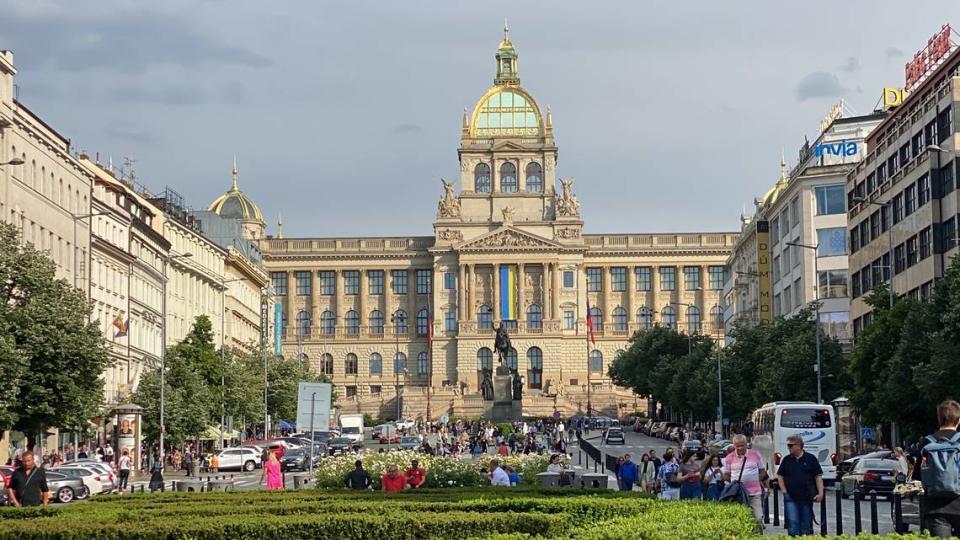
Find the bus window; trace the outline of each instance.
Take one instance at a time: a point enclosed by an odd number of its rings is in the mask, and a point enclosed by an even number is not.
[[[781,427],[804,429],[831,427],[831,422],[829,410],[825,409],[805,408],[799,408],[797,409],[783,409],[781,413],[780,424]]]

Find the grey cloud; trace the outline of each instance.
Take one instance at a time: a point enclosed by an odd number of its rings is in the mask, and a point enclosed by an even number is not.
[[[887,48],[885,52],[888,59],[894,58],[896,57],[900,57],[904,55],[903,51],[893,46]]]
[[[420,125],[409,123],[402,123],[393,127],[392,132],[398,134],[405,134],[420,133],[424,132],[424,128]]]
[[[224,101],[231,104],[239,104],[245,102],[247,97],[246,88],[242,83],[233,82],[224,86],[220,92],[220,98]]]
[[[846,89],[842,86],[838,78],[835,74],[820,71],[811,73],[805,76],[798,84],[796,90],[797,100],[803,101],[810,99],[829,97],[832,98],[841,97],[846,93]]]
[[[843,65],[839,67],[840,70],[849,73],[854,73],[861,70],[861,66],[858,57],[849,56]]]
[[[157,89],[152,89],[139,86],[118,86],[107,92],[106,97],[111,100],[128,103],[153,103],[172,106],[186,106],[195,105],[205,102],[207,98],[206,94],[201,88],[181,86],[169,86]]]
[[[144,130],[138,125],[126,122],[114,122],[109,124],[105,127],[103,132],[106,137],[117,140],[122,140],[145,144],[150,144],[156,142],[156,137]]]

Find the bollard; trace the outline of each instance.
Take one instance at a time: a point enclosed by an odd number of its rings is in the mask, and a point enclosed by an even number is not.
[[[161,482],[160,490],[161,492],[165,492],[165,482]]]
[[[779,489],[775,487],[773,489],[773,526],[780,526],[779,509]]]
[[[842,499],[840,490],[835,490],[835,505],[836,527],[836,535],[840,537],[843,533],[842,508]]]
[[[827,536],[827,518],[826,495],[826,491],[824,491],[824,496],[820,502],[820,530],[821,536]]]
[[[858,488],[855,488],[853,492],[854,506],[855,531],[855,535],[859,535],[862,531],[861,515],[860,502],[860,493]]]
[[[766,525],[770,523],[769,508],[769,491],[764,491],[763,494],[762,506],[763,512],[763,523]]]
[[[904,534],[906,531],[903,526],[902,505],[902,495],[895,491],[893,494],[894,527],[894,532]]]
[[[877,495],[875,490],[871,490],[870,494],[871,496],[870,504],[871,530],[871,534],[875,535],[879,534],[878,511],[877,506]]]

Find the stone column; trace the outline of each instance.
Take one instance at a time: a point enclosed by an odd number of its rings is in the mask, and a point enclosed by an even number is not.
[[[635,320],[633,295],[635,286],[634,285],[635,279],[633,266],[627,266],[625,272],[625,286],[626,290],[624,295],[625,301],[623,306],[627,312],[627,316],[628,332],[629,330],[630,322]]]
[[[287,316],[287,322],[286,329],[288,338],[295,339],[296,335],[296,316],[297,312],[295,307],[296,301],[296,284],[294,271],[287,271],[287,293],[285,309]]]
[[[316,333],[315,329],[319,326],[319,278],[317,270],[310,270],[311,278],[310,277],[311,284],[311,337]]]
[[[465,287],[464,296],[465,296],[464,317],[465,320],[473,320],[474,316],[473,312],[474,308],[475,288],[475,266],[471,264],[463,264],[464,269],[465,283],[461,286]]]
[[[559,308],[560,288],[560,270],[557,263],[555,262],[550,264],[550,276],[551,280],[550,289],[551,317],[552,320],[559,320],[560,318]]]
[[[604,329],[612,322],[613,301],[612,296],[611,266],[605,264],[602,268],[602,297]]]
[[[524,291],[525,281],[525,266],[522,262],[518,264],[518,273],[517,296],[517,315],[518,319],[527,322],[526,320],[524,303],[525,297]]]
[[[651,266],[650,269],[651,276],[650,285],[650,305],[648,306],[651,311],[652,318],[651,322],[658,322],[661,320],[659,300],[659,290],[660,284],[659,267],[655,266]]]
[[[405,310],[408,315],[408,326],[415,335],[416,329],[416,314],[417,310],[416,293],[416,268],[408,268],[407,282],[408,286],[407,295],[407,307]],[[409,350],[408,352],[408,371],[409,369]]]
[[[360,318],[360,323],[361,329],[366,328],[368,332],[370,329],[366,327],[369,323],[367,297],[367,270],[363,269],[359,269],[358,286],[359,287],[358,294],[359,301],[358,304],[358,311]],[[365,333],[362,329],[360,333]]]
[[[493,264],[493,289],[492,293],[493,303],[493,319],[495,322],[500,320],[500,313],[501,315],[500,304],[501,300],[500,295],[500,269],[501,265],[498,263]]]
[[[343,331],[342,329],[345,321],[344,319],[346,312],[344,298],[344,283],[341,269],[335,269],[335,295],[336,299],[335,316],[337,330],[336,334]]]
[[[466,278],[465,265],[461,264],[458,264],[458,280],[456,285],[457,287],[457,302],[458,306],[457,315],[458,322],[466,319],[466,311],[467,313],[466,304],[466,293],[465,289],[466,283]]]

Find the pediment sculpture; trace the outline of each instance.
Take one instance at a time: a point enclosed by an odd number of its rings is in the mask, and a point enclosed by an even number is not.
[[[444,190],[444,194],[438,203],[438,207],[437,218],[459,218],[461,215],[461,208],[459,199],[454,194],[454,183],[445,180],[441,178]]]
[[[561,179],[562,193],[556,196],[556,212],[557,216],[566,217],[580,217],[580,205],[578,199],[572,192],[572,186],[574,179],[571,177],[566,180]]]
[[[469,248],[482,247],[552,247],[551,244],[546,243],[529,236],[524,235],[512,230],[506,230],[499,233],[483,238],[482,238],[463,247]]]

